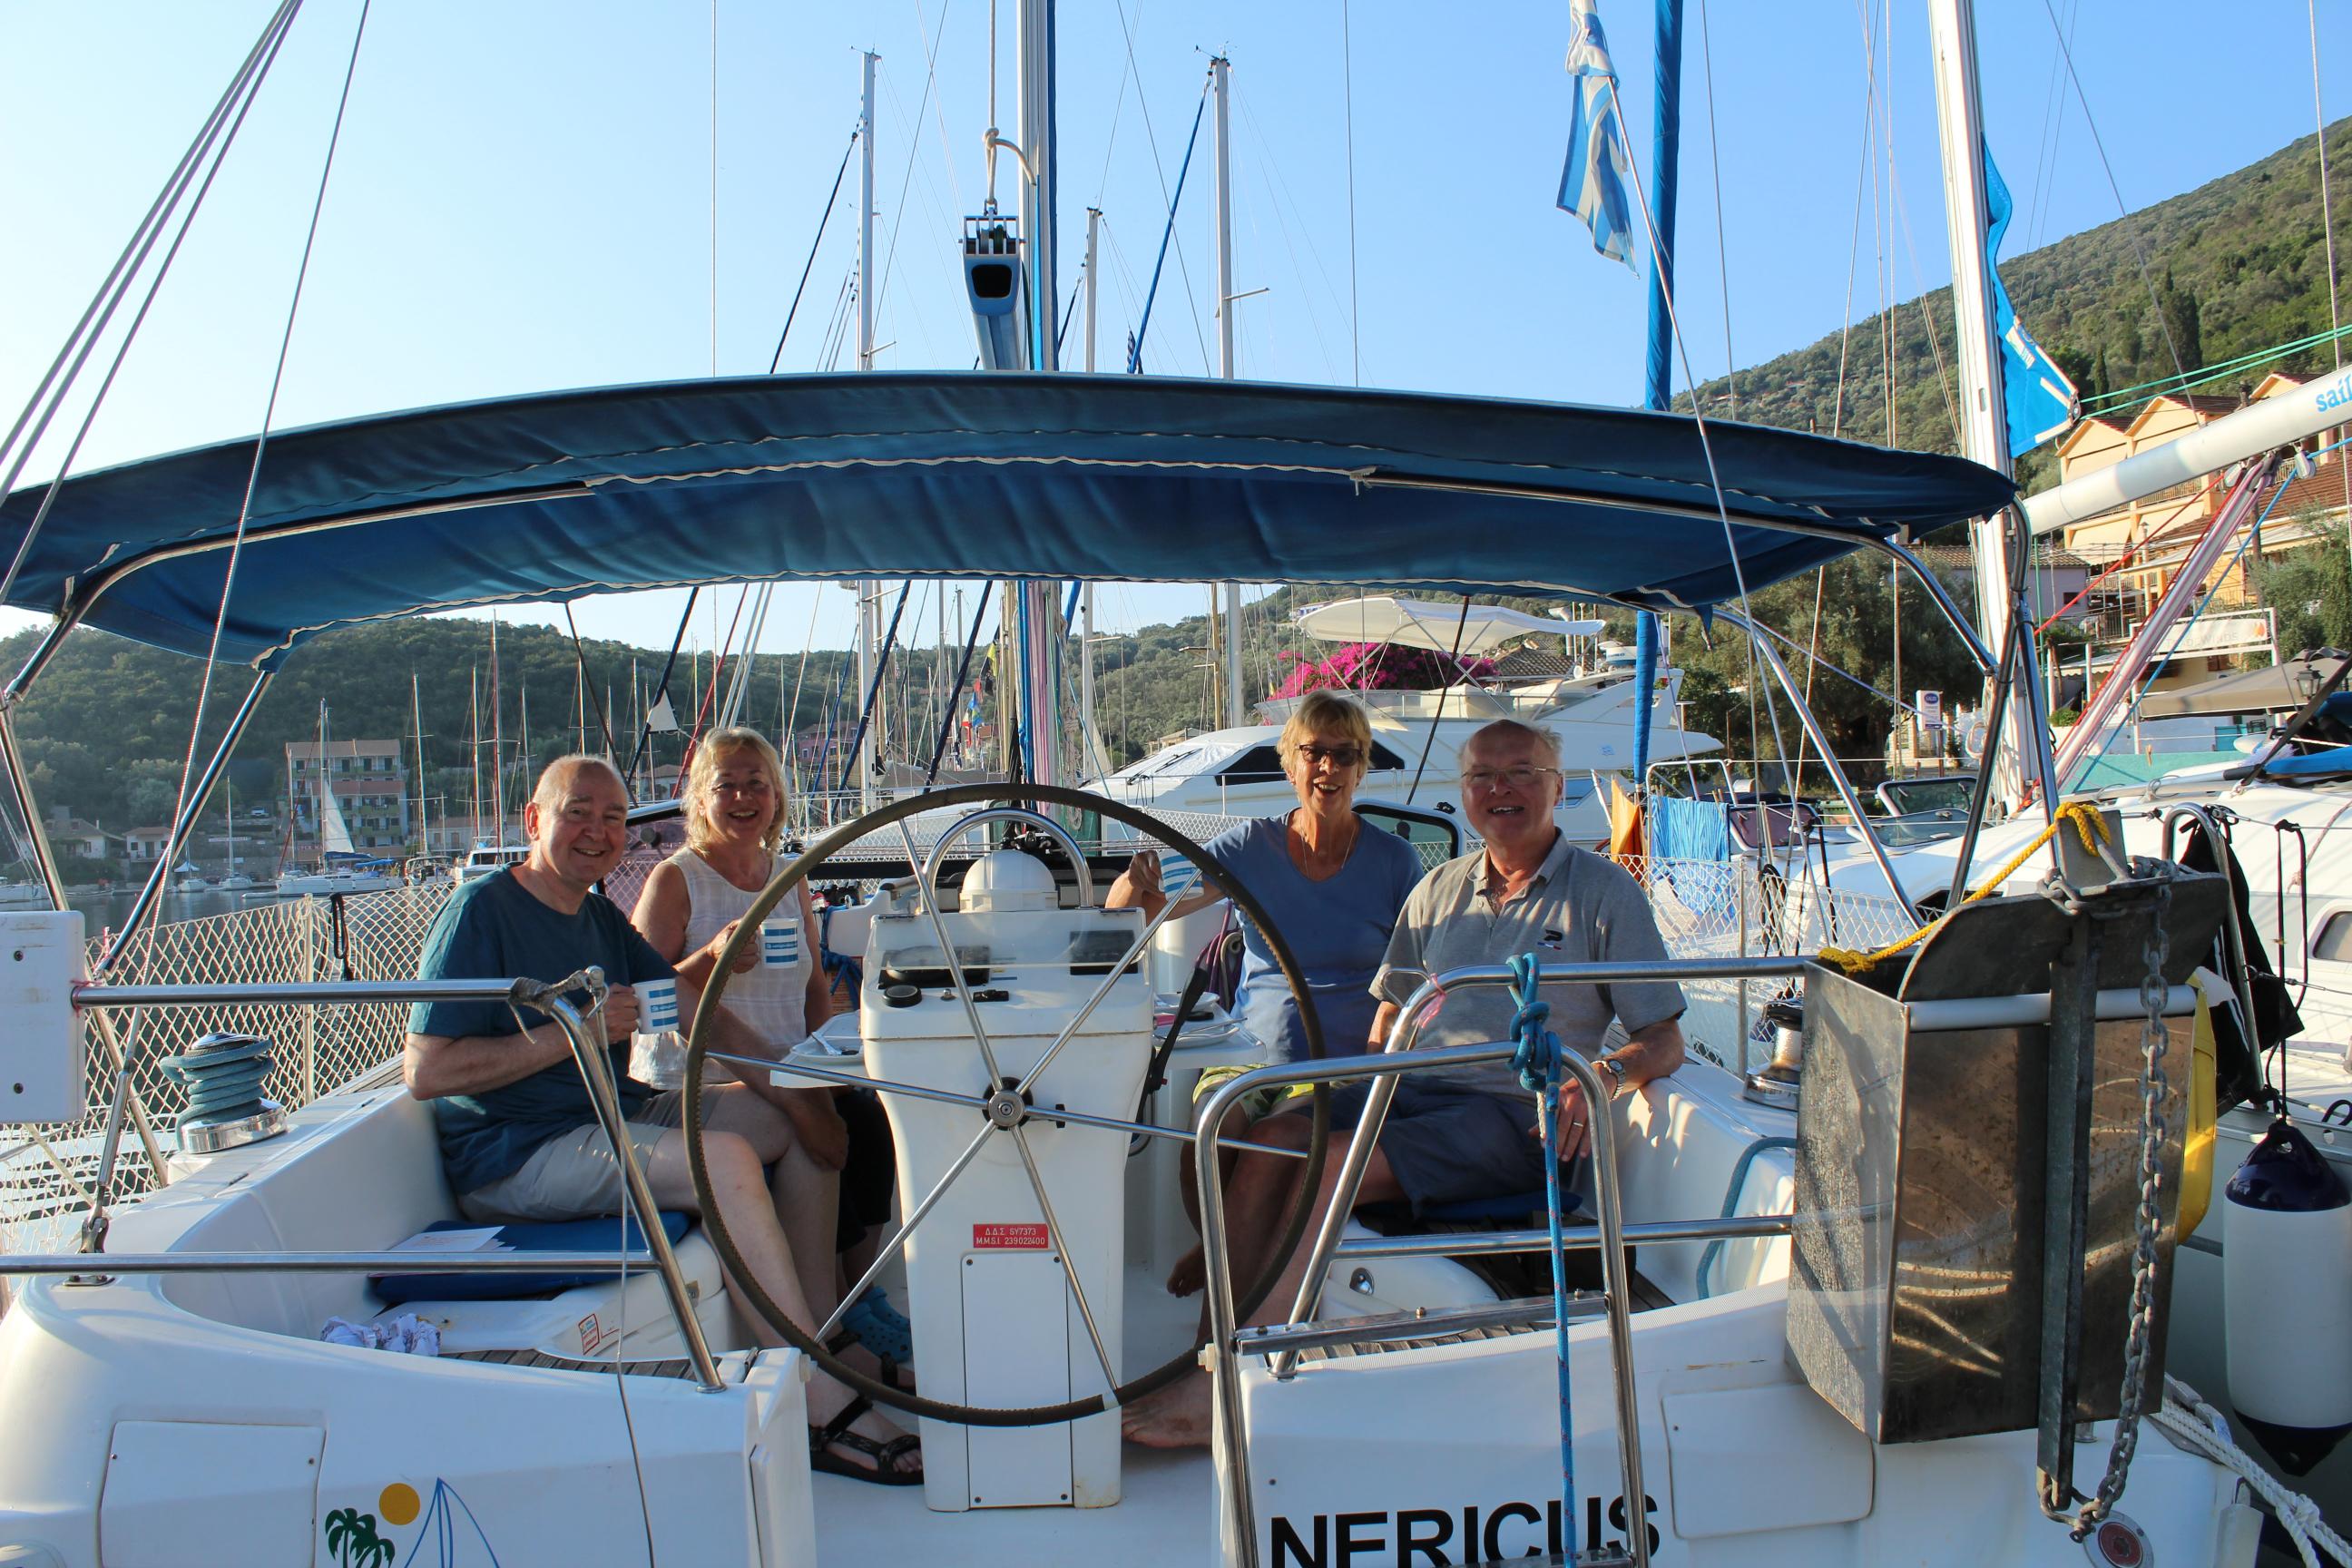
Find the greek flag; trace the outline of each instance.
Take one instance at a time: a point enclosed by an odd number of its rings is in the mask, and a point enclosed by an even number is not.
[[[2076,389],[2020,323],[1997,267],[1999,248],[2014,211],[2011,197],[1986,143],[1983,147],[1988,224],[1986,252],[1996,333],[2001,350],[2006,420],[2011,451],[2014,458],[2067,430],[2080,416]]]
[[[1614,87],[1615,75],[1593,0],[1570,0],[1572,35],[1565,63],[1568,72],[1577,79],[1567,154],[1557,205],[1583,220],[1591,231],[1599,252],[1633,267],[1633,234],[1624,181],[1630,173]]]

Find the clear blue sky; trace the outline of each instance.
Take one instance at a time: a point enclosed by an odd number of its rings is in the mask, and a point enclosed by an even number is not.
[[[452,400],[765,368],[857,109],[859,47],[879,50],[877,235],[892,260],[877,320],[883,367],[969,366],[973,342],[952,260],[960,217],[981,208],[989,91],[989,0],[803,5],[717,0],[715,207],[710,0],[404,0],[373,10],[274,421],[278,427]],[[1643,287],[1553,205],[1569,110],[1565,1],[1432,5],[1409,0],[1063,0],[1060,20],[1063,280],[1076,281],[1087,205],[1107,214],[1100,362],[1112,367],[1136,319],[1211,49],[1233,58],[1236,289],[1242,376],[1411,388],[1606,403],[1640,399]],[[1757,362],[1835,330],[1855,318],[1948,278],[1924,6],[1900,0],[1873,60],[1856,4],[1687,0],[1680,296],[1696,373]],[[1979,0],[1986,128],[2020,206],[2012,253],[2109,220],[2119,207],[2056,53],[2055,12],[2126,208],[2170,197],[2313,132],[2312,63],[2305,0],[2245,0],[2221,10],[2182,0]],[[110,0],[107,5],[0,4],[0,406],[17,408],[269,11],[257,0]],[[250,432],[260,425],[359,0],[310,0],[75,467],[79,469]],[[1212,366],[1209,137],[1204,129],[1146,351],[1149,370],[1199,374]],[[819,368],[853,255],[854,163],[782,365]],[[1638,154],[1647,166],[1652,96],[1649,7],[1603,0]],[[846,642],[849,595],[799,586],[779,594],[763,647]],[[657,645],[676,624],[677,597],[646,595],[583,607],[583,631]],[[2330,118],[2352,101],[2352,5],[2328,0],[2318,21]],[[1102,608],[1121,627],[1198,610],[1197,590],[1108,588]],[[997,124],[1015,133],[1012,0],[1001,0]],[[1354,238],[1350,239],[1348,104],[1352,78]],[[1875,76],[1876,128],[1864,142],[1864,99]],[[1015,168],[1003,160],[998,192],[1013,208]]]

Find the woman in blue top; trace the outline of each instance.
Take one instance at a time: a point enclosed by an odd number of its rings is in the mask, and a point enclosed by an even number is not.
[[[1352,808],[1372,745],[1368,714],[1360,704],[1338,692],[1309,692],[1284,726],[1277,749],[1300,805],[1284,816],[1246,822],[1219,834],[1204,845],[1276,924],[1300,968],[1328,1055],[1364,1052],[1378,1004],[1369,990],[1407,896],[1424,873],[1419,855],[1402,837],[1365,827]],[[1244,916],[1242,922],[1245,953],[1237,1006],[1243,1025],[1286,1060],[1308,1054],[1297,1004],[1261,929]],[[1153,919],[1166,904],[1156,851],[1139,853],[1105,898],[1106,908],[1140,907]],[[1200,1283],[1197,1249],[1171,1273],[1170,1289],[1186,1295]],[[1213,902],[1219,895],[1203,887],[1179,900],[1178,915]],[[1193,1187],[1189,1169],[1181,1188],[1191,1209]],[[1223,1075],[1203,1074],[1203,1090]],[[1276,1101],[1253,1107],[1261,1115]]]

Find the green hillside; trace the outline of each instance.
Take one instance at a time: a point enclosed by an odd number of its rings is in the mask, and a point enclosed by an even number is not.
[[[2129,216],[2000,263],[2001,274],[2025,326],[2075,382],[2088,411],[2104,396],[2176,374],[2175,359],[2189,373],[2330,330],[2315,139],[2305,138],[2236,173]],[[1949,374],[1939,376],[1930,322],[1948,373],[1956,365],[1948,287],[1856,321],[1853,329],[1737,374],[1738,418],[1885,444],[1889,422],[1883,342],[1892,317],[1895,444],[1927,450],[1957,451]],[[2201,390],[2233,396],[2273,368],[2312,374],[2335,363],[2325,344],[2229,374]],[[2340,187],[2352,155],[2352,118],[2328,127],[2330,174]],[[2020,465],[2030,489],[2047,482],[2053,465],[2046,447]],[[1727,378],[1704,384],[1707,408],[1721,413],[1729,389]],[[1839,374],[1842,340],[1847,353],[1843,398]]]

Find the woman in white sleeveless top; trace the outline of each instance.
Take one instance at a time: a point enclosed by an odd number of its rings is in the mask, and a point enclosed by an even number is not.
[[[785,803],[780,759],[766,739],[749,728],[716,731],[698,746],[688,766],[683,795],[688,846],[652,870],[632,914],[633,921],[653,947],[675,964],[684,955],[721,946],[776,871]],[[759,1085],[793,1121],[798,1142],[773,1173],[777,1214],[801,1267],[803,1288],[820,1320],[830,1315],[842,1293],[835,1261],[840,1171],[849,1151],[849,1134],[828,1088],[774,1089]],[[818,954],[818,930],[813,900],[804,881],[770,919],[797,919],[796,957],[788,964],[765,964],[757,941],[748,943],[727,983],[722,1005],[781,1058],[832,1015],[829,988]],[[817,1468],[872,1479],[877,1458],[894,1480],[916,1477],[866,1443],[891,1428],[861,1395],[853,1405],[855,1426],[828,1425],[812,1454]],[[827,1449],[861,1448],[862,1461]]]

